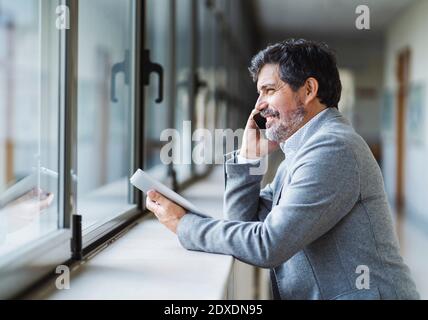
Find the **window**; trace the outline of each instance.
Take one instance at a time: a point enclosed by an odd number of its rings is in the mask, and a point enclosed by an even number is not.
[[[204,151],[200,153],[194,153],[199,155],[194,159],[200,163],[195,163],[195,174],[202,175],[207,172],[210,167],[210,163],[214,162],[214,155],[215,149],[210,143],[214,141],[215,133],[215,118],[216,114],[214,88],[214,54],[215,50],[214,43],[214,21],[215,17],[208,7],[206,2],[196,2],[197,6],[197,30],[196,45],[197,53],[196,55],[197,77],[195,81],[195,130],[202,129],[208,129],[212,136],[208,136],[203,133],[205,131],[195,131],[202,134],[196,135],[195,139],[198,145],[205,145]],[[196,147],[194,150],[203,150]]]
[[[0,205],[0,222],[2,226],[0,232],[0,256],[5,254],[58,228],[58,167],[59,143],[58,139],[59,125],[58,91],[59,75],[59,34],[49,32],[47,22],[43,17],[54,1],[41,2],[28,0],[0,2],[0,43],[7,44],[0,47]],[[52,202],[46,209],[41,210],[37,200],[46,199],[43,203]]]
[[[150,83],[145,90],[145,125],[144,125],[146,141],[145,164],[145,169],[149,171],[151,175],[164,182],[171,184],[171,181],[167,181],[169,170],[167,169],[172,168],[172,164],[164,163],[160,156],[161,149],[168,142],[159,140],[163,130],[175,126],[172,122],[173,112],[173,72],[172,68],[174,55],[173,54],[172,40],[173,36],[172,21],[173,8],[170,0],[148,0],[146,3],[146,21],[145,48],[149,50],[151,62],[162,65],[163,70],[163,101],[158,102],[160,87],[162,83],[160,83],[159,75],[154,74],[150,75]]]
[[[70,242],[77,243],[71,237],[71,213],[83,215],[83,249],[87,249],[98,240],[110,237],[116,228],[130,222],[142,212],[137,207],[136,193],[129,183],[129,177],[140,163],[140,158],[134,151],[142,136],[137,138],[135,114],[137,96],[136,89],[135,57],[140,51],[135,42],[140,11],[134,0],[95,0],[75,1],[53,0],[31,0],[9,1],[0,0],[0,42],[4,44],[0,48],[0,276],[0,298],[14,296],[71,257]],[[69,20],[70,30],[58,29],[58,14],[64,14]],[[77,86],[73,84],[77,73]]]
[[[128,180],[133,171],[133,113],[134,107],[133,92],[134,57],[135,1],[129,0],[86,0],[79,2],[78,65],[77,168],[77,213],[81,215],[84,233],[91,231],[108,221],[134,208],[131,197],[132,190]]]
[[[193,49],[193,34],[194,30],[192,10],[194,10],[192,0],[181,0],[176,2],[175,23],[175,46],[176,82],[175,107],[175,128],[178,130],[180,139],[176,141],[182,145],[175,145],[175,148],[181,151],[176,153],[180,157],[174,161],[176,163],[175,168],[177,175],[177,180],[180,185],[192,178],[192,127],[191,122],[193,122],[193,87],[192,89],[194,56]]]
[[[61,136],[63,111],[59,99],[64,86],[61,77],[62,64],[61,34],[55,27],[55,9],[59,2],[51,0],[42,1],[30,0],[20,1],[0,1],[0,82],[0,279],[0,297],[14,294],[27,285],[28,280],[38,277],[53,263],[66,260],[69,255],[69,232],[63,229],[65,221],[61,207],[62,194],[60,165],[62,145]],[[28,273],[26,260],[40,263],[40,268]],[[53,243],[57,249],[52,248]]]

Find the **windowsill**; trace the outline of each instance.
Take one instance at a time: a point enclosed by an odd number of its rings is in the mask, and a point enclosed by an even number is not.
[[[226,299],[228,292],[228,287],[234,259],[230,256],[188,251],[181,246],[176,236],[154,219],[146,217],[117,240],[89,260],[72,273],[69,290],[55,290],[48,294],[39,292],[29,298],[66,299]],[[222,168],[216,168],[208,179],[192,186],[182,194],[196,205],[216,217],[222,217],[222,197],[224,184],[222,178]]]

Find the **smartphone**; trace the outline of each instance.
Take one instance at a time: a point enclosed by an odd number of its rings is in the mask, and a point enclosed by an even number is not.
[[[258,113],[254,115],[253,118],[257,125],[259,129],[266,129],[266,123],[267,121],[265,117],[264,117],[259,113]]]

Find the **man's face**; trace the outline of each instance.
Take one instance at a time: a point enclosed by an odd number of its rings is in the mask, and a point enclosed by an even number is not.
[[[281,143],[288,139],[292,135],[302,126],[306,112],[298,91],[294,93],[289,85],[283,82],[280,78],[278,65],[270,64],[266,64],[261,70],[258,76],[257,87],[259,94],[258,104],[266,102],[266,108],[262,110],[261,115],[267,118],[266,129],[266,136],[269,140]]]

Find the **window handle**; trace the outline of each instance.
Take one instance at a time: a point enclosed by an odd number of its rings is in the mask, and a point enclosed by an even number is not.
[[[199,76],[198,72],[195,72],[194,75],[194,79],[195,95],[197,95],[201,89],[207,88],[208,87],[208,83]]]
[[[147,86],[150,82],[150,74],[153,72],[158,74],[158,96],[155,102],[160,104],[163,100],[163,89],[164,77],[163,68],[160,64],[151,62],[150,59],[150,51],[148,50],[144,50],[143,55],[143,59],[142,63],[143,71],[142,69],[143,75],[143,84]]]
[[[129,64],[130,54],[129,50],[125,50],[125,56],[124,61],[117,63],[112,66],[111,79],[111,83],[110,98],[112,102],[117,103],[118,101],[116,94],[116,81],[117,75],[121,72],[123,72],[125,77],[125,84],[129,86]]]

